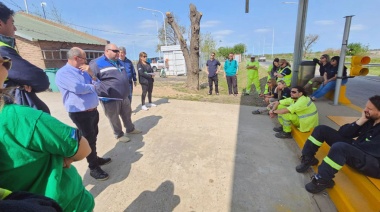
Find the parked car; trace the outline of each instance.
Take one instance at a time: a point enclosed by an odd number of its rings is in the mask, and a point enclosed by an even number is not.
[[[165,64],[164,60],[159,60],[156,62],[151,63],[151,66],[154,72],[158,71],[164,68],[165,68]]]
[[[260,56],[258,60],[260,62],[265,62],[266,61],[266,57],[264,56]]]

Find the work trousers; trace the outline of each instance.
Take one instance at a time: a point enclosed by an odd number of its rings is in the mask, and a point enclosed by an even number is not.
[[[329,92],[329,91],[334,90],[335,90],[336,84],[336,80],[328,82],[326,85],[324,85],[322,84],[312,95],[313,97],[318,98],[322,97],[323,96]],[[346,84],[348,80],[347,79],[343,79],[341,83],[341,85],[345,85]]]
[[[108,119],[113,130],[115,138],[121,138],[124,134],[121,124],[119,116],[121,117],[123,124],[126,129],[126,133],[133,131],[135,128],[131,120],[131,116],[132,112],[130,102],[128,98],[121,100],[110,101],[104,102],[106,101],[100,101],[106,116]]]
[[[83,137],[85,137],[87,140],[91,149],[91,152],[86,158],[89,165],[87,166],[91,169],[98,167],[97,153],[96,148],[96,144],[98,132],[99,113],[96,109],[91,111],[75,112],[71,112],[70,111],[69,116],[73,122],[82,133]]]
[[[215,92],[218,93],[219,93],[218,88],[218,75],[216,75],[212,77],[208,77],[209,89],[209,94],[212,94],[213,88],[213,83],[215,86]]]
[[[342,136],[334,129],[325,125],[321,125],[316,127],[305,143],[302,151],[302,155],[313,157],[316,153],[324,140],[330,147],[328,155],[324,158],[322,163],[318,168],[318,172],[322,178],[327,179],[332,179],[335,175],[342,167],[345,164],[357,170],[367,176],[376,178],[380,178],[380,161],[376,158],[364,152],[352,144],[355,140],[350,138],[346,138]]]
[[[132,97],[133,91],[134,83],[131,79],[129,82],[129,84],[130,92],[128,96],[129,101],[130,99],[130,105],[132,101]]]
[[[278,114],[278,120],[281,125],[282,125],[284,133],[285,132],[290,133],[291,131],[291,126],[292,124],[298,128],[300,126],[299,119],[298,115],[290,113],[285,113],[287,114]],[[282,109],[287,107],[285,106],[280,104],[279,106],[278,104],[277,110]]]
[[[237,76],[235,75],[233,76],[226,76],[228,88],[229,94],[238,94],[237,81]]]
[[[153,87],[153,83],[150,83],[146,84],[141,84],[142,88],[142,94],[141,99],[142,105],[145,105],[145,100],[147,93],[148,95],[148,99],[149,103],[152,103],[152,95]]]
[[[250,93],[252,85],[253,83],[255,86],[255,88],[259,95],[261,93],[261,89],[260,85],[259,76],[258,70],[247,70],[247,82],[246,91],[244,91],[248,94]]]
[[[310,95],[315,92],[318,88],[320,84],[321,85],[324,81],[324,77],[322,76],[318,77],[315,77],[308,81],[308,82],[304,87],[304,88],[308,95]]]

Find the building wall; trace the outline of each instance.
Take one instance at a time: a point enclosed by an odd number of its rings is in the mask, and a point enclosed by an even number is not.
[[[104,51],[104,45],[83,44],[63,42],[45,41],[30,41],[20,37],[16,37],[16,42],[19,53],[22,57],[33,64],[42,69],[53,68],[60,68],[66,64],[67,58],[66,51],[61,50],[68,50],[73,47],[77,47],[81,48],[86,51]],[[94,55],[94,54],[87,53],[88,62],[99,54]],[[47,50],[44,55],[42,50]]]
[[[37,42],[33,42],[20,37],[16,36],[16,46],[18,51],[21,56],[22,57],[31,63],[44,70],[45,66],[41,52],[39,45]]]

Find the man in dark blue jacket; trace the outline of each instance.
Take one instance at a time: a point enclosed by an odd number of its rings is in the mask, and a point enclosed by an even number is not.
[[[49,80],[45,72],[41,69],[22,58],[15,48],[15,37],[14,39],[16,29],[13,18],[14,12],[7,7],[0,1],[0,55],[11,58],[13,64],[9,72],[8,78],[5,82],[5,87],[16,87],[14,95],[15,95],[15,100],[17,104],[26,105],[48,113],[50,113],[48,106],[43,101],[39,99],[36,93],[44,91],[49,88]]]
[[[119,50],[115,44],[106,44],[104,55],[91,61],[89,65],[94,74],[95,75],[91,76],[94,80],[99,79],[100,83],[95,85],[96,91],[101,101],[100,102],[102,106],[114,132],[115,137],[121,142],[126,142],[130,141],[126,134],[138,134],[142,132],[136,129],[131,120],[131,116],[132,112],[130,102],[128,98],[129,93],[129,81],[127,72],[119,59]],[[119,116],[120,116],[126,129],[126,133],[123,132]]]
[[[126,51],[125,47],[120,46],[119,49],[120,53],[119,54],[119,58],[125,68],[126,71],[128,75],[129,82],[129,86],[130,92],[128,96],[128,98],[132,103],[133,86],[136,86],[137,82],[136,73],[135,69],[131,60],[129,60],[126,56]]]
[[[315,155],[321,145],[325,142],[330,146],[329,152],[318,168],[318,174],[314,175],[311,182],[305,185],[306,190],[312,193],[316,193],[320,192],[326,188],[332,188],[336,183],[332,180],[337,172],[346,164],[351,167],[367,176],[376,178],[380,178],[380,96],[377,95],[370,98],[362,112],[361,117],[355,122],[344,125],[337,131],[327,126],[321,125],[316,127],[305,143],[302,152],[302,159],[301,164],[296,167],[296,171],[301,173],[306,171],[311,166],[317,165],[319,161],[315,157]]]

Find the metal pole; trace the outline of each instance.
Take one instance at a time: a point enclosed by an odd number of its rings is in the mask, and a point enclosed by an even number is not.
[[[305,35],[305,31],[307,12],[308,4],[308,0],[299,0],[298,14],[297,21],[297,25],[295,37],[293,61],[292,76],[292,80],[291,85],[292,87],[297,85],[298,79],[299,65],[302,59],[303,47],[304,39]]]
[[[46,6],[46,2],[41,2],[41,6],[43,10],[44,18],[45,20],[46,18],[46,16],[44,6]]]
[[[24,0],[25,7],[26,9],[26,13],[29,14],[28,9],[27,0]]]
[[[165,18],[163,12],[162,12],[158,10],[141,7],[138,7],[138,9],[149,10],[149,11],[153,11],[161,13],[163,20],[164,27],[165,37],[165,46],[167,46],[167,38],[166,33],[167,35],[166,30],[166,25]]]
[[[346,19],[342,44],[341,50],[339,63],[337,76],[336,83],[335,91],[334,96],[334,105],[338,105],[339,96],[340,92],[340,89],[342,81],[343,69],[344,66],[346,53],[348,40],[349,36],[351,21],[353,15],[349,16],[344,17],[346,18]]]
[[[155,16],[155,18],[157,33],[157,38],[158,46],[156,46],[160,49],[158,51],[159,57],[160,60],[161,58],[161,53],[160,46],[159,37],[159,33],[157,19],[156,18],[157,17],[155,13],[152,14]]]

